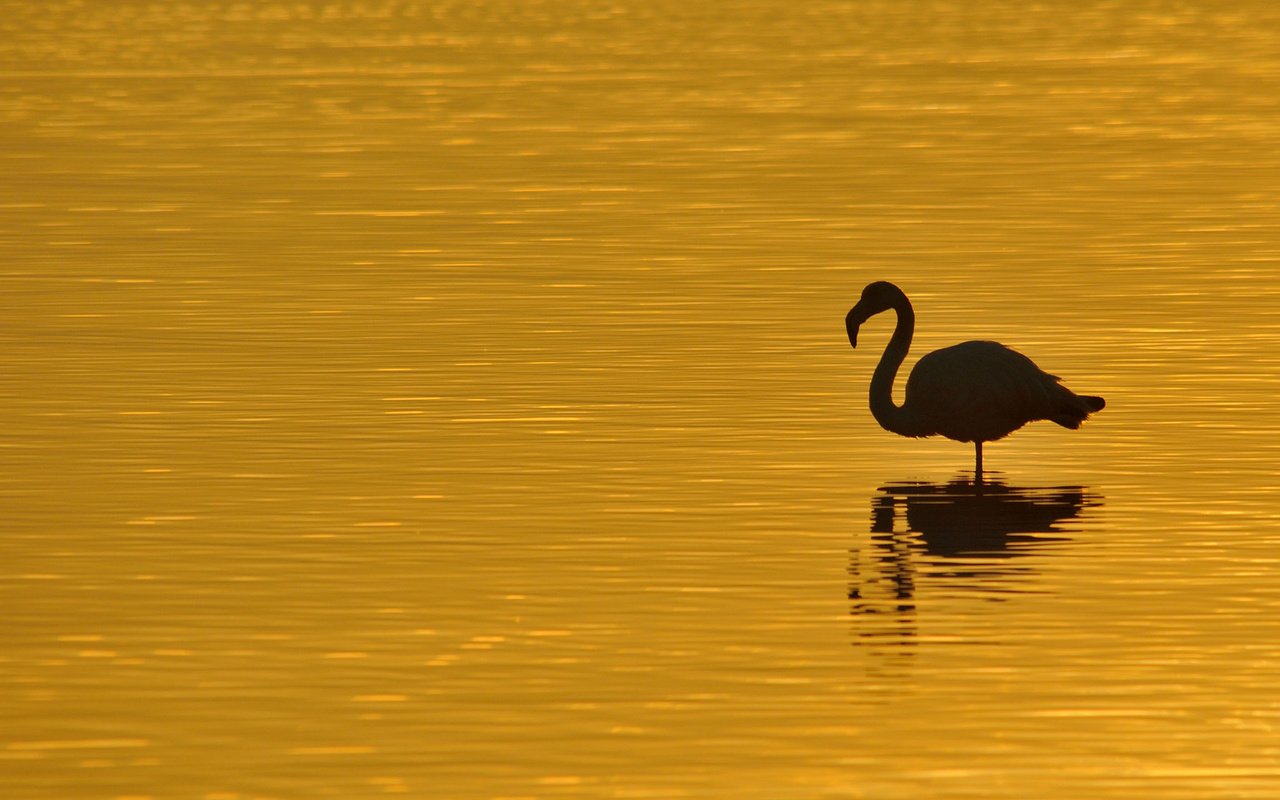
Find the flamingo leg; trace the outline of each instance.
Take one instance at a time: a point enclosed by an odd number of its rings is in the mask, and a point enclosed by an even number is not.
[[[975,441],[975,483],[979,485],[983,483],[983,466],[982,441]]]

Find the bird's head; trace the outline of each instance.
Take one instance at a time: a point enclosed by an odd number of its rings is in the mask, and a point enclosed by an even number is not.
[[[866,285],[859,300],[846,316],[846,329],[851,345],[856,348],[858,328],[872,316],[895,307],[906,300],[905,295],[896,285],[885,281],[877,281]]]

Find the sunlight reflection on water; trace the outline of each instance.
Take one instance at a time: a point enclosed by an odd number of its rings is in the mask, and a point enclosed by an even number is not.
[[[1232,9],[1053,3],[1044,14],[889,3],[576,4],[28,4],[0,20],[7,195],[0,200],[5,316],[2,585],[12,617],[0,659],[0,775],[21,797],[378,795],[391,792],[459,797],[1270,797],[1276,794],[1277,487],[1280,369],[1275,203],[1275,9],[1253,2]],[[917,305],[915,357],[966,339],[1000,339],[1109,405],[1078,432],[1034,424],[986,450],[998,481],[979,497],[965,481],[972,449],[949,441],[901,439],[878,428],[866,408],[867,381],[892,326],[876,319],[850,351],[840,321],[865,283],[895,280]]]

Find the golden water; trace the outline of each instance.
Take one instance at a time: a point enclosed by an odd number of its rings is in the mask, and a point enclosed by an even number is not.
[[[11,798],[590,798],[1269,798],[1280,796],[1280,271],[1279,267],[1280,13],[1272,2],[668,2],[77,2],[9,3],[0,17],[0,276],[2,280],[0,784]],[[898,439],[875,426],[865,388],[892,321],[873,319],[851,351],[841,321],[865,282],[895,280],[917,305],[916,354],[968,338],[996,338],[1109,405],[1077,433],[1040,422],[986,449],[997,484],[979,498],[968,490],[971,449],[949,441]]]

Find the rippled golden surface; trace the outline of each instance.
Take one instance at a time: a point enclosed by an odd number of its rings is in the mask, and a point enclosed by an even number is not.
[[[25,3],[0,15],[1,491],[0,782],[18,798],[562,798],[1268,798],[1280,796],[1280,512],[1280,301],[1277,178],[1280,14],[1271,3],[1055,2],[1026,5],[912,2],[326,3]],[[877,317],[850,351],[840,322],[863,284],[895,280],[917,305],[916,355],[969,338],[1001,339],[1109,406],[1077,433],[1040,423],[986,448],[997,483],[979,498],[967,486],[971,449],[945,440],[908,441],[878,429],[866,408],[866,385],[891,323]]]

